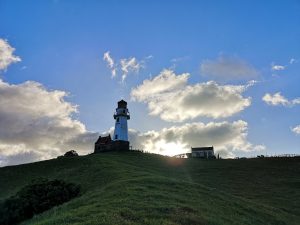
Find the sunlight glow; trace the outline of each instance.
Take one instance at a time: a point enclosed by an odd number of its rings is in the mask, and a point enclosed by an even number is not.
[[[171,156],[178,155],[176,154],[186,153],[187,151],[187,147],[186,145],[179,142],[166,142],[165,140],[161,140],[155,144],[155,149],[156,149],[164,155]]]

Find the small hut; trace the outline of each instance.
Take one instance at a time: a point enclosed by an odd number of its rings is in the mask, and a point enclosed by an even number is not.
[[[197,147],[193,148],[192,146],[191,151],[191,157],[196,158],[207,158],[205,159],[211,158],[215,158],[214,151],[214,147],[212,146],[210,147]]]
[[[95,153],[100,152],[109,151],[110,149],[110,145],[112,141],[110,134],[108,136],[104,136],[104,137],[99,136],[98,140],[95,143],[95,147],[94,151]]]

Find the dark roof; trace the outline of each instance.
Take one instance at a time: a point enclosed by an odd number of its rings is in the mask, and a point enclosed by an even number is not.
[[[104,137],[99,136],[99,137],[95,144],[107,144],[111,142],[112,140],[110,134],[108,136],[104,136]]]
[[[197,147],[193,148],[192,146],[191,150],[194,151],[211,151],[212,150],[213,151],[214,150],[213,146],[209,147]]]

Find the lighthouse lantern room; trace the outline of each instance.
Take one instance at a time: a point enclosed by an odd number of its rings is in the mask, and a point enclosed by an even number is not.
[[[127,107],[127,102],[123,100],[122,100],[118,102],[118,108],[116,108],[116,111],[114,115],[115,123],[115,127],[113,139],[114,141],[118,141],[120,140],[124,141],[128,141],[128,131],[127,120],[131,119],[130,118],[130,115],[128,110]]]

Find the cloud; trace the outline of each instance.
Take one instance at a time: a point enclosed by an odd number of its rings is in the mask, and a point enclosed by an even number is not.
[[[299,60],[294,59],[296,58],[291,58],[287,64],[286,65],[282,65],[276,64],[273,62],[271,64],[271,70],[274,71],[281,71],[286,69],[291,65],[299,62],[297,61]]]
[[[10,155],[5,155],[7,156],[0,155],[0,166],[12,165],[16,165],[21,164],[34,162],[35,161],[45,160],[48,158],[44,158],[43,155],[36,152],[31,151],[23,152],[21,149],[18,153]],[[10,146],[11,147],[10,145],[8,148],[8,150]],[[0,148],[4,148],[2,147],[0,147]]]
[[[122,73],[122,82],[126,79],[127,75],[132,72],[133,73],[138,73],[140,69],[144,67],[144,61],[137,62],[139,61],[134,57],[129,57],[131,58],[125,58],[120,60],[121,69]]]
[[[289,64],[293,64],[298,62],[295,58],[291,58],[289,62]]]
[[[153,58],[153,57],[154,56],[150,55],[141,60],[138,60],[138,59],[134,57],[124,58],[120,59],[118,63],[116,63],[114,59],[111,56],[109,51],[108,51],[103,54],[103,59],[107,64],[108,68],[110,69],[112,74],[112,78],[115,78],[117,75],[117,71],[121,71],[121,81],[124,82],[129,74],[132,73],[138,73],[140,70],[141,69],[145,67],[146,61],[147,61]]]
[[[0,37],[0,71],[3,70],[5,71],[10,64],[15,63],[21,61],[21,58],[18,56],[13,55],[15,48],[11,47],[7,41],[8,40],[1,39]]]
[[[286,66],[280,65],[276,65],[273,63],[272,62],[271,69],[271,70],[276,71],[285,70]]]
[[[298,98],[291,100],[286,99],[280,92],[278,92],[274,94],[273,95],[268,93],[265,94],[262,99],[265,102],[269,105],[278,106],[278,105],[287,106],[293,106],[297,104],[300,104],[300,98]]]
[[[105,60],[110,68],[112,68],[114,66],[114,62],[110,55],[110,52],[108,51],[104,53],[103,60]]]
[[[206,124],[197,122],[198,123],[189,123],[179,126],[173,126],[169,128],[165,128],[159,131],[149,131],[144,133],[133,130],[129,130],[129,137],[131,145],[136,149],[142,149],[148,152],[167,155],[174,155],[182,153],[190,152],[191,147],[208,146],[214,146],[216,153],[219,153],[223,157],[232,157],[240,153],[249,153],[257,151],[261,151],[265,149],[265,147],[261,145],[253,145],[247,141],[247,124],[245,121],[240,120],[233,122],[217,122],[219,123],[211,122]]]
[[[297,126],[293,128],[291,128],[292,132],[293,132],[298,135],[300,135],[300,125]]]
[[[237,57],[232,57],[221,55],[216,59],[214,60],[204,60],[201,64],[201,74],[207,76],[212,79],[223,80],[227,81],[230,80],[243,80],[252,79],[258,76],[258,71],[251,65],[245,61]]]
[[[134,99],[135,100],[142,101],[146,101],[152,99],[150,98],[160,97],[161,93],[171,92],[180,89],[184,88],[187,84],[187,81],[190,75],[189,73],[184,73],[180,75],[177,75],[171,70],[164,69],[159,75],[155,77],[151,80],[145,80],[144,79],[143,84],[132,90],[131,95]]]
[[[113,79],[116,75],[117,69],[115,67],[114,61],[112,57],[110,56],[110,52],[108,51],[106,52],[105,52],[103,56],[103,60],[107,63],[107,65],[111,71],[112,77]]]
[[[99,134],[87,131],[84,125],[79,121],[72,118],[72,115],[77,112],[77,106],[70,103],[65,100],[67,93],[63,91],[55,90],[48,90],[41,84],[36,82],[30,81],[16,85],[7,83],[0,80],[0,166],[25,162],[43,159],[48,159],[62,154],[69,149],[76,149],[81,155],[92,151],[94,142]],[[24,155],[23,161],[20,155]]]
[[[193,119],[198,117],[223,118],[231,116],[243,110],[251,104],[251,97],[245,98],[241,94],[250,86],[254,84],[251,82],[247,85],[219,85],[215,82],[211,81],[204,83],[198,83],[194,85],[187,85],[187,81],[189,74],[185,73],[177,76],[172,70],[163,70],[161,73],[152,79],[146,80],[139,86],[132,89],[131,94],[132,100],[146,103],[150,112],[150,115],[158,116],[165,121],[176,122],[181,122],[189,119]]]

